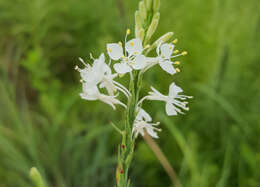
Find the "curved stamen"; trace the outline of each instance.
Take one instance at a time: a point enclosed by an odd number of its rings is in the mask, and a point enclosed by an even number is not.
[[[126,89],[128,88],[126,88],[122,85],[119,83],[115,81],[113,81],[113,83],[125,91],[128,95],[129,96],[131,96],[131,93]]]

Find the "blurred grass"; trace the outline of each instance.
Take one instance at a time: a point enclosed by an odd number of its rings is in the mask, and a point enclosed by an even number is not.
[[[100,102],[87,102],[79,99],[80,86],[78,74],[72,70],[79,56],[86,58],[91,51],[96,56],[105,50],[105,43],[122,40],[127,27],[133,28],[134,12],[138,4],[138,0],[129,1],[117,0],[89,0],[85,1],[65,0],[0,0],[0,186],[9,187],[30,187],[29,170],[34,166],[38,168],[48,186],[112,186],[115,169],[117,144],[120,138],[108,124],[112,120],[121,125],[121,110],[115,112]],[[146,102],[144,106],[154,117],[154,121],[162,121],[159,144],[178,174],[183,186],[206,187],[260,187],[260,145],[259,141],[260,125],[259,113],[260,109],[260,64],[260,2],[256,0],[212,0],[176,1],[161,2],[161,21],[156,35],[159,36],[172,29],[179,40],[178,48],[188,50],[189,56],[180,59],[182,73],[171,77],[157,68],[149,71],[145,77],[144,90],[148,91],[151,84],[163,92],[167,92],[169,83],[173,81],[184,88],[186,95],[195,95],[190,105],[190,110],[185,116],[165,117],[164,104],[156,102]],[[170,181],[163,169],[147,146],[140,138],[137,147],[137,151],[131,173],[134,186],[171,186]]]

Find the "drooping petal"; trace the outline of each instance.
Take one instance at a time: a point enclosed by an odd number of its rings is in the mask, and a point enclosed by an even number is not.
[[[142,42],[139,38],[134,38],[136,39],[133,39],[127,42],[125,47],[127,52],[129,53],[129,56],[134,55],[140,55],[142,52],[143,51]]]
[[[96,86],[88,85],[87,83],[83,83],[82,86],[82,93],[80,95],[82,99],[91,100],[97,100],[100,93],[97,87]]]
[[[119,63],[114,64],[114,66],[113,66],[116,72],[120,74],[124,74],[132,71],[132,69],[127,63],[123,62]]]
[[[165,71],[170,74],[172,75],[176,73],[176,71],[173,66],[171,62],[172,61],[162,61],[160,62],[159,63],[160,67]]]
[[[114,60],[119,60],[123,55],[123,50],[122,46],[116,43],[109,43],[111,44],[107,44],[107,51],[110,58]]]
[[[171,56],[173,52],[174,46],[175,45],[171,44],[165,43],[166,44],[162,44],[160,47],[161,53],[162,58],[166,59],[170,59]]]
[[[142,69],[147,65],[146,61],[146,57],[143,55],[138,55],[134,60],[133,66],[132,64],[133,69],[138,70]]]
[[[173,82],[173,84],[172,82],[170,86],[169,87],[169,96],[174,97],[176,97],[178,94],[179,93],[183,92],[182,88],[181,88],[178,86]]]
[[[166,111],[167,115],[172,116],[177,115],[177,113],[175,109],[175,107],[171,102],[167,102],[166,105]]]
[[[146,130],[149,135],[154,138],[159,138],[156,131],[151,127],[152,128],[147,127]]]
[[[139,121],[143,120],[149,122],[153,121],[152,120],[151,116],[143,109],[141,108],[139,108],[139,111],[136,117],[136,120],[141,120]]]

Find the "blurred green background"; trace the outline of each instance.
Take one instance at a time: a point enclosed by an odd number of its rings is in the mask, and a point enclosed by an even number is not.
[[[110,120],[122,126],[122,108],[114,111],[107,105],[100,102],[91,102],[80,99],[81,86],[78,73],[73,70],[74,66],[79,64],[78,57],[87,57],[91,51],[96,58],[101,52],[105,52],[106,43],[123,40],[126,28],[134,28],[134,12],[138,6],[138,0],[0,0],[0,187],[33,187],[28,175],[30,169],[33,165],[38,168],[49,187],[94,187],[113,186],[115,182],[116,152],[120,137],[109,125]],[[166,117],[164,109],[164,104],[160,102],[146,102],[144,106],[156,121],[161,121],[162,133],[157,141],[178,175],[183,186],[188,187],[260,187],[260,181],[260,70],[260,0],[254,0],[161,0],[161,20],[154,39],[169,31],[174,31],[179,41],[177,47],[188,51],[189,55],[180,59],[182,72],[172,77],[157,67],[147,73],[144,78],[144,95],[153,86],[163,93],[167,93],[169,84],[174,81],[185,90],[185,94],[194,96],[189,105],[191,110],[184,116]],[[133,186],[164,187],[171,186],[170,180],[150,149],[140,137],[136,147],[135,158],[130,172]]]

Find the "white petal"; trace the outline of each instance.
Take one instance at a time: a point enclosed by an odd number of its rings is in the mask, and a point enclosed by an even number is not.
[[[147,132],[151,137],[155,138],[159,138],[156,132],[151,128],[146,128]]]
[[[153,121],[152,120],[151,116],[143,109],[141,108],[139,108],[139,111],[136,117],[137,120],[143,120],[149,122]]]
[[[143,55],[138,55],[134,60],[133,66],[132,64],[133,69],[138,70],[143,69],[146,65],[147,64],[146,61],[146,57]]]
[[[169,102],[167,102],[166,105],[166,111],[167,115],[171,116],[176,115],[177,115],[177,113],[173,104]]]
[[[92,100],[96,100],[98,97],[100,93],[97,87],[95,86],[89,85],[85,83],[83,83],[82,88],[83,92],[79,95],[83,98],[81,99]]]
[[[128,55],[140,55],[142,52],[143,51],[142,42],[139,38],[134,38],[136,39],[133,39],[127,42],[125,47],[127,52],[130,54]]]
[[[160,51],[161,43],[157,46],[156,51],[157,55],[159,56],[160,55]]]
[[[171,44],[165,43],[164,45],[163,43],[160,47],[161,51],[161,54],[162,58],[169,59],[171,56],[173,52],[174,46],[175,45]]]
[[[113,65],[115,66],[113,66],[116,72],[120,74],[124,74],[132,71],[132,68],[127,64],[123,62],[121,63],[117,63]]]
[[[123,55],[123,50],[122,46],[116,43],[109,43],[111,44],[107,44],[107,49],[108,55],[109,55],[111,59],[115,60],[119,60]]]
[[[176,97],[178,94],[179,93],[183,92],[183,90],[173,82],[173,84],[172,82],[169,88],[169,96]]]
[[[159,62],[159,64],[163,70],[172,75],[176,73],[176,71],[173,66],[171,62],[172,61],[163,61]]]

